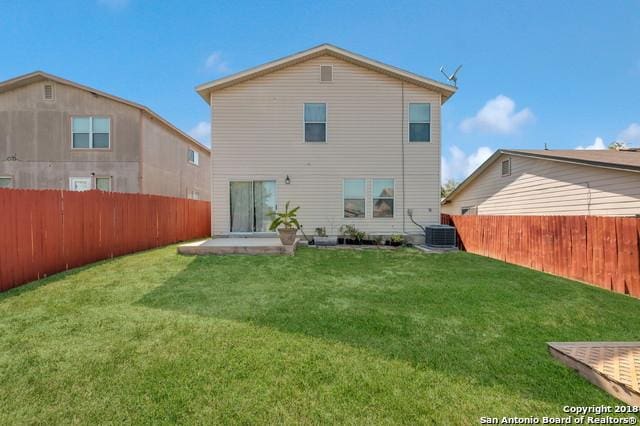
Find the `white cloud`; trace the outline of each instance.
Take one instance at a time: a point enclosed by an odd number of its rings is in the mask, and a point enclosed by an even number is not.
[[[449,148],[449,157],[442,157],[441,168],[441,180],[443,183],[451,179],[459,181],[470,175],[470,174],[493,154],[493,150],[487,146],[480,147],[474,152],[468,155],[455,145]]]
[[[473,116],[462,121],[460,129],[465,132],[470,132],[477,130],[490,133],[511,134],[516,132],[524,125],[534,120],[535,118],[532,112],[528,107],[516,112],[516,103],[510,98],[503,95],[499,95],[495,98],[490,100]]]
[[[618,140],[625,142],[627,145],[632,144],[640,144],[640,124],[636,123],[631,123],[627,128],[620,132],[618,136]]]
[[[115,10],[118,9],[122,9],[126,7],[129,3],[129,0],[97,0],[98,5],[99,4]]]
[[[577,150],[600,150],[607,149],[607,147],[604,143],[603,139],[600,137],[596,137],[593,143],[593,144],[585,146],[580,145],[575,148]]]
[[[211,125],[209,122],[201,121],[194,126],[188,133],[190,136],[209,147],[210,145],[210,141]]]
[[[223,58],[222,53],[218,51],[212,53],[206,58],[204,66],[205,70],[214,71],[218,73],[227,73],[231,70],[227,62]]]

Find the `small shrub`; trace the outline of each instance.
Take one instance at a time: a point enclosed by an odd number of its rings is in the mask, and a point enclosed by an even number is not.
[[[316,236],[321,237],[326,237],[327,235],[325,227],[316,227],[315,230]]]
[[[345,236],[358,243],[365,239],[367,235],[364,231],[359,231],[355,226],[351,225],[342,225],[339,230],[341,234]]]
[[[392,235],[391,235],[388,241],[388,244],[392,246],[400,246],[404,244],[405,243],[405,239],[403,235],[401,234],[394,234]]]

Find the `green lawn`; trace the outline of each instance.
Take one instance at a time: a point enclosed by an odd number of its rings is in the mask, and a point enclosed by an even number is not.
[[[295,257],[186,257],[177,255],[173,246],[87,266],[0,295],[0,424],[50,423],[407,423],[474,424],[482,416],[562,415],[564,405],[616,405],[617,401],[553,360],[547,353],[546,341],[640,340],[640,301],[596,288],[465,253],[426,255],[412,249],[368,251],[299,249]]]

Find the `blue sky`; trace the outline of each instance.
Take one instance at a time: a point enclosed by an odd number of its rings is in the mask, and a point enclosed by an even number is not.
[[[182,129],[205,141],[209,109],[193,89],[200,83],[327,42],[429,77],[442,79],[439,69],[442,64],[450,70],[464,63],[459,79],[460,90],[443,108],[443,177],[461,179],[498,147],[543,149],[545,141],[551,148],[599,147],[617,139],[640,147],[640,1],[396,1],[248,2],[108,0],[21,2],[0,0],[0,81],[40,69],[149,106]]]

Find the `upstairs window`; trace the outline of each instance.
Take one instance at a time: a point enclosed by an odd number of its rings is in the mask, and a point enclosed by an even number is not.
[[[304,141],[313,143],[318,142],[326,142],[326,103],[304,103]]]
[[[503,160],[501,164],[501,173],[503,177],[512,175],[511,174],[511,163],[510,159],[505,159],[507,160]]]
[[[110,134],[111,122],[109,117],[98,117],[89,116],[85,117],[72,117],[72,147],[75,149],[110,149]]]
[[[366,183],[365,179],[344,179],[343,186],[343,202],[344,218],[365,218],[366,192]]]
[[[409,103],[409,142],[430,142],[430,103]]]
[[[392,218],[394,215],[394,179],[373,179],[372,191],[373,209],[373,218]]]
[[[190,149],[188,149],[188,162],[194,165],[199,165],[199,154],[197,151]]]

